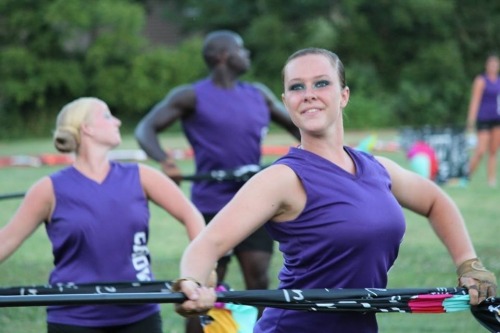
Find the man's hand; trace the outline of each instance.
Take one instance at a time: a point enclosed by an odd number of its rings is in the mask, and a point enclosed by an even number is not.
[[[181,171],[176,164],[173,158],[168,157],[167,159],[162,162],[161,163],[161,167],[163,172],[170,178],[178,185],[180,185],[182,178]]]

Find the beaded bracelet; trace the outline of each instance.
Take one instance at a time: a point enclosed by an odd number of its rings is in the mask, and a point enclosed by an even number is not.
[[[174,292],[178,292],[181,291],[181,285],[180,287],[181,282],[186,281],[190,281],[195,283],[198,287],[202,287],[202,285],[200,282],[193,278],[189,277],[185,277],[183,278],[179,278],[173,281],[172,280],[171,288]]]

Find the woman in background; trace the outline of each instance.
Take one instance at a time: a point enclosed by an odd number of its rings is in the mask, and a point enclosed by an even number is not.
[[[488,153],[487,164],[487,178],[489,187],[496,187],[497,183],[496,175],[497,159],[497,152],[500,146],[500,79],[498,75],[500,68],[500,62],[499,58],[495,53],[487,57],[485,65],[485,72],[477,76],[473,83],[472,90],[467,119],[467,129],[469,133],[477,130],[477,142],[469,166],[469,178],[475,172],[484,154]]]

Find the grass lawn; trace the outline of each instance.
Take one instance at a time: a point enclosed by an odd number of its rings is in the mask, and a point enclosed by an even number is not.
[[[407,232],[401,248],[399,257],[389,276],[389,288],[454,286],[456,282],[455,269],[445,249],[433,233],[425,219],[407,211]],[[500,276],[500,263],[498,245],[498,237],[500,230],[498,219],[500,196],[500,190],[487,187],[483,164],[474,179],[466,188],[444,186],[444,190],[454,199],[464,215],[478,254],[483,260],[486,266]],[[52,265],[51,248],[42,226],[8,259],[0,267],[0,287],[46,283]],[[178,264],[181,254],[188,242],[183,229],[178,223],[152,204],[150,247],[156,279],[172,279],[178,277]],[[468,311],[451,314],[378,314],[380,331],[385,333],[448,332],[486,332]],[[19,332],[32,333],[45,331],[45,309],[41,307],[18,307],[16,308],[0,308],[0,332],[9,333]],[[36,168],[26,167],[0,168],[0,194],[24,191],[36,180],[62,167],[43,166]],[[50,140],[25,140],[12,142],[0,142],[0,156],[18,154],[34,154],[54,152]],[[162,305],[165,333],[183,333],[183,319],[175,314],[171,305]],[[0,200],[0,227],[6,224],[18,206],[19,200]],[[236,262],[232,262],[227,281],[236,289],[241,289],[243,285]],[[275,254],[271,273],[272,289],[277,286],[277,274],[281,264],[281,255]],[[187,147],[183,137],[164,136],[161,141],[168,142],[169,147]],[[267,144],[295,144],[285,135],[273,135],[266,140]],[[405,165],[406,161],[402,152],[380,152]],[[138,149],[135,141],[130,137],[125,137],[120,149]],[[346,133],[346,143],[358,142],[365,133]],[[193,171],[192,160],[179,161],[186,174]],[[395,132],[383,132],[378,138],[391,140],[396,138]],[[189,193],[189,183],[182,184],[184,192]],[[275,157],[267,157],[266,162],[272,161]]]

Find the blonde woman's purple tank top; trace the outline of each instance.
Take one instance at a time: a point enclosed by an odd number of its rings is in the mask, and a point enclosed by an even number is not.
[[[55,267],[51,273],[49,282],[52,286],[61,283],[83,283],[148,281],[153,279],[150,263],[150,255],[147,245],[149,234],[149,214],[148,203],[141,185],[137,164],[125,164],[112,162],[110,171],[104,181],[100,184],[86,177],[73,167],[66,168],[51,175],[56,201],[55,208],[50,222],[46,223],[46,230],[52,244]],[[121,325],[138,321],[160,310],[157,304],[144,304],[142,305],[109,305],[51,306],[47,308],[47,322],[92,327]]]

